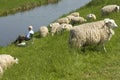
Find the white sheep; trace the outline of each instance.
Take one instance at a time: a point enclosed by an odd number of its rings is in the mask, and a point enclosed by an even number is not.
[[[104,20],[88,23],[87,23],[77,26],[73,27],[71,31],[70,30],[69,44],[72,46],[80,48],[80,47],[90,45],[102,45],[106,53],[105,44],[105,43],[111,39],[112,35],[114,35],[114,30],[113,32],[112,28],[116,28],[117,26],[117,25],[113,19],[104,19]]]
[[[62,26],[64,30],[69,31],[72,29],[72,25],[70,24],[64,24],[66,23],[60,25]]]
[[[55,22],[58,22],[60,24],[65,23],[69,24],[70,22],[70,20],[66,17],[64,17],[59,19]]]
[[[57,34],[62,32],[63,29],[61,25],[60,24],[55,22],[56,23],[51,23],[50,26],[51,29],[50,30],[53,37],[56,32]]]
[[[52,23],[50,24],[50,28],[52,28],[53,26],[57,26],[61,25],[57,22]]]
[[[116,5],[108,5],[104,6],[101,10],[101,14],[103,15],[106,15],[113,12],[119,12],[120,8],[120,6]]]
[[[42,37],[46,37],[49,33],[49,31],[47,27],[45,26],[41,26],[39,29],[40,36]]]
[[[56,30],[56,34],[61,34],[63,31],[64,29],[61,25],[57,27]]]
[[[73,24],[73,25],[77,23],[82,23],[88,21],[84,18],[82,17],[73,17],[71,20],[71,24]]]
[[[5,54],[1,54],[0,57],[0,66],[4,69],[6,69],[14,64],[17,64],[18,63],[18,59],[13,57],[10,55]]]
[[[88,21],[91,20],[96,20],[96,15],[91,13],[87,15],[86,18]]]
[[[5,59],[1,58],[0,59],[0,65],[2,68],[3,69],[7,69],[8,67],[8,63]]]
[[[71,20],[76,16],[70,15],[66,16],[66,18],[68,18],[71,23]]]
[[[80,16],[79,12],[74,12],[69,15],[71,15],[75,17],[79,17]]]
[[[12,55],[5,54],[1,54],[0,57],[0,77],[1,79],[4,72],[4,70],[5,70],[10,67],[14,64],[18,64],[18,59],[11,56]]]

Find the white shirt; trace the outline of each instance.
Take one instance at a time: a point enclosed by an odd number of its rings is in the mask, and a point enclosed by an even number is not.
[[[31,34],[34,34],[34,32],[35,31],[31,30],[27,33],[26,37],[29,39],[31,38]]]

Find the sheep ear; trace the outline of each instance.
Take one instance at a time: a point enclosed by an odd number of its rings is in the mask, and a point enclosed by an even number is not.
[[[105,21],[103,22],[108,23],[110,19],[108,18],[107,18],[103,20]]]
[[[119,10],[120,8],[120,6],[117,6],[117,10]]]
[[[115,9],[115,11],[119,12],[118,11],[120,10],[120,6],[116,6]]]

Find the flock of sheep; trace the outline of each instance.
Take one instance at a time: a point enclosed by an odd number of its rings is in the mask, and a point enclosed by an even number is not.
[[[88,21],[92,19],[92,20],[96,20],[96,15],[94,14],[89,14],[84,18],[80,16],[79,12],[74,12],[69,15],[65,17],[59,19],[49,25],[50,27],[50,32],[52,35],[53,37],[56,34],[62,33],[65,30],[70,31],[69,40],[69,44],[72,46],[79,48],[84,46],[93,45],[99,45],[103,46],[104,50],[106,51],[105,47],[105,43],[111,39],[112,35],[114,35],[115,34],[113,28],[116,28],[117,26],[117,25],[113,19],[109,19],[109,18],[103,20],[92,22],[87,23],[86,20],[87,21]],[[101,10],[101,14],[102,16],[107,15],[113,12],[119,12],[120,8],[120,6],[116,5],[108,5],[104,6]],[[39,32],[40,32],[40,36],[42,37],[46,37],[49,32],[48,28],[45,26],[41,26]],[[74,26],[74,24],[75,24],[78,23],[81,25]],[[83,23],[85,24],[80,24]],[[86,23],[84,23],[85,21]]]
[[[75,12],[63,18],[61,18],[57,20],[55,21],[57,22],[52,23],[48,26],[50,26],[50,32],[49,31],[48,27],[44,26],[41,26],[39,30],[40,36],[42,37],[46,37],[49,33],[51,33],[53,37],[55,34],[59,34],[63,32],[64,30],[69,31],[70,31],[69,40],[69,44],[72,46],[79,48],[83,46],[91,45],[95,44],[93,45],[102,45],[105,51],[106,51],[105,47],[105,43],[111,39],[112,35],[114,35],[115,34],[113,28],[117,28],[118,27],[114,20],[112,19],[107,18],[107,19],[102,20],[93,22],[85,23],[83,22],[85,22],[91,19],[95,20],[96,18],[95,14],[88,14],[86,17],[86,19],[80,16],[79,13],[80,12]],[[0,76],[2,76],[4,71],[5,70],[9,67],[13,65],[15,63],[17,64],[18,63],[18,59],[13,57],[10,55],[5,54],[1,54],[0,57]],[[108,6],[104,6],[101,10],[101,14],[104,15],[110,14],[112,12],[119,12],[120,8],[118,5],[106,5]],[[83,23],[85,24],[82,24],[74,26],[73,25],[77,23]]]
[[[74,12],[72,13],[66,17],[61,18],[57,20],[49,25],[50,27],[50,32],[52,35],[53,36],[55,35],[53,34],[58,34],[64,31],[65,30],[70,31],[73,27],[74,24],[79,23],[83,23],[87,21],[87,20],[94,19],[95,21],[96,17],[95,14],[88,14],[86,18],[86,19],[80,16],[79,13],[80,12]],[[40,35],[41,37],[45,37],[49,34],[49,30],[47,26],[41,26],[39,30]]]

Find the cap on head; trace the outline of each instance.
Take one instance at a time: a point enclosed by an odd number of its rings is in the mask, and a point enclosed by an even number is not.
[[[33,29],[33,27],[31,26],[28,27],[31,29]]]

